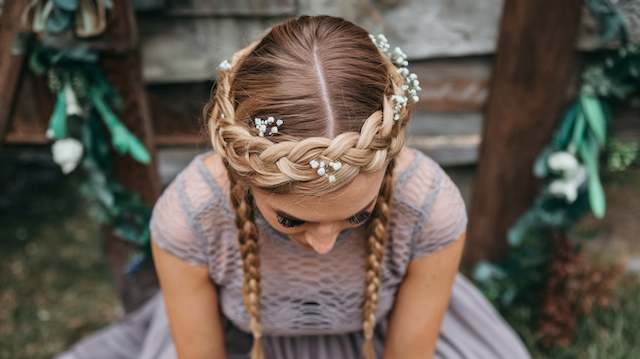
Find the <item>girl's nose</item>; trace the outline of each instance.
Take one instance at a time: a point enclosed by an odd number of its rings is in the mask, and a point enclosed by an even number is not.
[[[318,225],[315,229],[307,231],[305,235],[305,240],[317,253],[321,254],[325,254],[329,252],[334,246],[340,231],[336,225],[328,224],[326,225]]]

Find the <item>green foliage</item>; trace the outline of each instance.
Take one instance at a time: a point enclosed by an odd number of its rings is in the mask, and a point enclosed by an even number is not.
[[[62,139],[67,136],[66,121],[66,103],[63,92],[61,90],[56,97],[56,100],[53,112],[49,121],[48,133],[47,133],[50,138],[58,139]]]
[[[127,271],[134,271],[144,262],[151,259],[150,252],[150,237],[148,229],[150,210],[142,201],[137,194],[124,187],[115,180],[112,173],[112,163],[109,142],[118,153],[130,156],[140,163],[146,164],[150,163],[150,155],[140,140],[135,137],[118,119],[116,112],[121,106],[122,101],[107,80],[97,62],[98,55],[84,46],[71,47],[60,49],[36,44],[30,54],[29,65],[34,73],[47,75],[50,90],[56,95],[56,103],[50,120],[48,133],[49,137],[56,140],[72,137],[79,139],[84,147],[84,156],[81,162],[85,182],[81,187],[81,192],[100,207],[91,209],[94,217],[103,223],[112,224],[116,235],[140,249],[130,262]],[[75,106],[79,112],[71,115],[70,110]],[[104,132],[105,128],[109,131],[109,137]]]
[[[608,151],[607,169],[612,172],[619,172],[627,169],[639,158],[640,150],[640,141],[626,140],[617,139],[613,138],[608,145],[607,153]]]
[[[612,39],[616,36],[624,43],[619,49],[608,52],[584,69],[581,87],[578,96],[565,112],[551,141],[534,162],[533,173],[542,180],[542,189],[530,209],[522,215],[508,232],[508,250],[504,259],[496,263],[482,262],[474,269],[474,278],[477,284],[506,317],[514,320],[516,325],[531,326],[536,318],[540,303],[537,297],[547,280],[548,269],[552,255],[553,233],[567,233],[576,222],[590,211],[597,218],[602,218],[606,211],[606,200],[600,176],[600,157],[605,150],[609,151],[608,169],[624,169],[631,165],[638,156],[638,142],[623,142],[610,138],[608,128],[612,118],[612,109],[630,99],[631,95],[640,90],[640,44],[625,44],[627,38],[623,23],[616,11],[607,1],[589,0],[588,4],[600,21],[604,36]],[[550,160],[559,154],[563,155],[565,168],[578,166],[574,173],[579,173],[582,167],[586,173],[586,181],[574,181],[576,198],[558,196],[559,181],[569,181],[566,173],[560,174],[550,166]]]
[[[118,119],[106,103],[105,97],[108,93],[109,88],[102,86],[96,86],[89,89],[89,98],[94,107],[111,133],[111,139],[113,147],[120,153],[124,155],[130,155],[139,162],[146,164],[150,163],[150,156],[143,145]]]

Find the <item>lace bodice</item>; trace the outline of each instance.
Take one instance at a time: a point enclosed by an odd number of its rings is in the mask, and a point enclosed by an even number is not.
[[[323,256],[292,241],[269,225],[256,208],[256,223],[259,229],[262,325],[265,335],[301,335],[338,334],[361,330],[364,282],[366,226],[344,231],[331,251]],[[233,210],[229,198],[229,184],[219,156],[211,151],[197,155],[166,188],[154,206],[150,226],[152,240],[163,249],[193,265],[206,266],[218,290],[223,314],[242,330],[249,331],[249,317],[244,307],[241,293],[242,283],[242,267]],[[395,175],[393,208],[382,270],[382,284],[376,316],[380,320],[389,313],[410,261],[435,251],[458,238],[465,229],[467,221],[465,206],[458,189],[441,167],[429,157],[414,149],[404,148],[399,157]]]

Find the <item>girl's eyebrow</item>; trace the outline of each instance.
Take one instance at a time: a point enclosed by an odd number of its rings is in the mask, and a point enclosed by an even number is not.
[[[310,221],[308,221],[300,219],[285,212],[280,210],[273,210],[277,213],[275,214],[285,217],[287,217],[295,221],[308,222]],[[378,196],[376,193],[376,195],[368,204],[351,216],[347,217],[350,218],[357,214],[362,212],[372,205],[376,200],[377,200]]]

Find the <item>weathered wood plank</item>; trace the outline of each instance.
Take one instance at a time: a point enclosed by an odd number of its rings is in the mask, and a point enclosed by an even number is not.
[[[29,71],[25,71],[19,86],[18,94],[15,100],[13,115],[5,139],[5,143],[40,144],[51,142],[45,135],[49,118],[53,109],[53,98],[47,86],[45,77],[35,75]]]
[[[548,142],[557,120],[567,101],[567,89],[575,67],[576,52],[575,48],[582,1],[578,0],[557,1],[551,0],[528,1],[515,0],[506,2],[501,24],[500,36],[487,107],[478,167],[472,198],[465,264],[469,265],[481,259],[500,257],[506,246],[505,236],[508,229],[530,205],[536,193],[536,181],[532,174],[532,165],[539,152]]]
[[[481,139],[479,134],[470,134],[468,135],[438,135],[434,136],[416,135],[412,135],[407,138],[407,145],[420,150],[424,152],[439,164],[443,166],[455,166],[473,164],[477,159],[478,148]]]
[[[296,12],[296,2],[293,0],[236,0],[232,1],[224,0],[167,0],[165,6],[167,13],[172,15],[189,16],[275,16],[294,15]]]
[[[204,82],[168,84],[158,84],[146,86],[149,103],[153,114],[153,119],[155,143],[163,145],[190,143],[196,144],[206,141],[206,126],[202,117],[202,110],[209,97],[212,87],[212,83],[208,81]]]
[[[368,2],[364,4],[359,0],[328,0],[324,1],[298,0],[295,12],[284,16],[211,16],[204,13],[194,17],[174,16],[169,14],[140,17],[140,28],[143,49],[145,80],[153,82],[201,81],[211,79],[215,74],[215,65],[258,36],[267,28],[289,16],[304,14],[340,16],[357,24],[372,32],[384,32],[394,46],[399,46],[408,54],[412,64],[419,59],[448,58],[493,54],[496,50],[497,32],[503,0],[490,0],[480,1],[468,0],[400,1]],[[585,21],[581,26],[582,33],[577,47],[583,50],[591,50],[604,46],[597,34],[598,30],[594,21]],[[222,1],[229,7],[244,2]],[[636,31],[635,38],[640,37],[640,31]]]
[[[420,95],[420,100],[417,105],[416,109],[433,112],[481,112],[488,96],[488,82],[491,70],[491,56],[454,58],[419,60],[411,61],[411,71],[417,74],[423,89]]]

